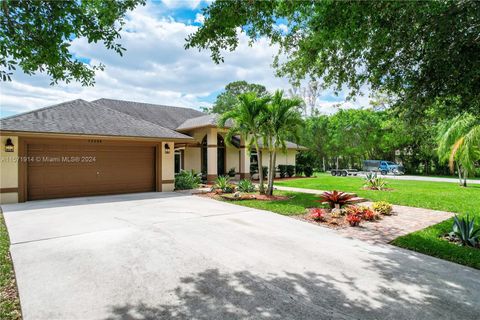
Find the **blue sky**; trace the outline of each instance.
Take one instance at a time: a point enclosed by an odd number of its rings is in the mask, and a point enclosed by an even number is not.
[[[12,82],[3,83],[0,92],[0,117],[3,117],[79,98],[89,101],[104,97],[194,108],[206,107],[212,104],[225,85],[232,81],[242,80],[263,84],[270,90],[283,89],[287,91],[290,87],[287,79],[275,77],[271,64],[277,48],[271,46],[266,39],[260,39],[252,46],[247,45],[248,40],[244,35],[240,35],[240,44],[236,51],[225,53],[225,62],[219,65],[213,64],[207,51],[199,52],[195,49],[184,50],[184,39],[203,23],[201,9],[210,3],[204,0],[181,1],[164,0],[163,1],[147,2],[146,6],[138,8],[128,14],[120,42],[127,50],[123,58],[97,44],[90,44],[82,38],[72,41],[71,52],[84,63],[93,64],[103,63],[106,67],[105,71],[96,73],[96,85],[92,87],[83,87],[77,83],[50,85],[50,79],[44,74],[29,76],[18,70],[14,73]],[[324,112],[331,112],[334,104],[344,101],[344,95],[335,96],[331,90],[326,90],[319,99],[319,104]],[[364,99],[356,103],[365,103]]]

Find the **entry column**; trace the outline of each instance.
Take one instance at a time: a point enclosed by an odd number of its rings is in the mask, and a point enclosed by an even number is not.
[[[217,163],[218,152],[217,149],[217,128],[210,128],[207,134],[207,182],[211,183],[214,182],[217,177],[218,168]]]
[[[240,144],[240,150],[239,169],[240,179],[249,179],[250,177],[250,158],[249,151],[246,145],[245,144],[245,140],[241,137]]]

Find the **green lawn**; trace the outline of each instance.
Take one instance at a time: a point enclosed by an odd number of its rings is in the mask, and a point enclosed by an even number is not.
[[[290,199],[286,200],[277,201],[255,200],[250,200],[234,201],[222,200],[231,203],[241,205],[254,208],[266,210],[278,213],[284,215],[297,215],[306,213],[306,208],[316,207],[320,207],[324,206],[315,200],[318,200],[318,196],[313,195],[304,193],[292,192],[276,191],[274,195],[285,195],[291,197]]]
[[[388,180],[388,187],[393,188],[393,191],[378,191],[362,190],[363,179],[356,177],[333,177],[325,173],[314,178],[277,182],[276,185],[321,190],[336,190],[356,193],[360,196],[376,201],[384,200],[394,204],[448,211],[463,214],[467,213],[476,217],[478,225],[480,222],[480,185],[471,185],[467,188],[460,187],[455,183],[394,180]],[[452,219],[446,221],[417,232],[397,238],[393,241],[395,245],[480,269],[480,250],[466,247],[460,247],[449,243],[439,238],[439,236],[451,231]]]
[[[16,288],[15,279],[12,262],[9,255],[9,245],[10,247],[9,239],[3,216],[0,209],[0,319],[11,320],[21,319],[20,305]]]

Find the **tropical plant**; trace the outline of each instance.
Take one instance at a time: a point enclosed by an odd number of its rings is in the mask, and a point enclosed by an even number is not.
[[[305,166],[304,168],[304,172],[306,177],[311,177],[313,174],[313,168],[310,166]]]
[[[325,219],[325,215],[326,213],[324,209],[320,208],[312,208],[310,211],[310,218],[316,221],[324,221]]]
[[[198,173],[193,170],[181,170],[175,177],[175,190],[185,190],[198,188],[199,184],[201,183],[201,173]]]
[[[457,236],[463,245],[475,247],[478,245],[480,237],[480,227],[475,230],[475,218],[470,219],[468,215],[463,218],[459,218],[456,214],[454,217],[454,223],[453,223],[451,235]]]
[[[278,165],[279,173],[280,174],[280,178],[285,178],[287,173],[287,165]]]
[[[324,192],[320,195],[320,200],[317,200],[322,203],[327,203],[330,207],[331,208],[341,207],[352,202],[354,195],[352,194],[341,192],[335,190],[331,192],[328,191]]]
[[[299,112],[299,108],[303,103],[301,99],[295,98],[288,99],[283,97],[283,91],[277,90],[272,97],[270,102],[265,109],[265,116],[266,124],[263,128],[262,132],[263,136],[263,141],[269,152],[269,174],[267,192],[268,196],[273,194],[273,184],[276,172],[276,156],[278,151],[286,152],[286,138],[293,136],[298,140],[298,130],[302,121],[301,116]],[[289,175],[288,167],[287,165],[287,175]]]
[[[365,182],[364,187],[365,187],[372,190],[384,190],[388,184],[385,178],[378,177],[376,172],[370,172],[365,175]]]
[[[293,165],[287,165],[286,168],[287,172],[287,176],[289,177],[293,177],[295,174],[295,166]]]
[[[374,202],[372,205],[372,209],[380,214],[385,215],[391,215],[392,213],[393,208],[391,204],[385,201],[377,201],[379,202]]]
[[[365,207],[361,207],[362,213],[362,218],[365,220],[370,221],[374,221],[380,219],[380,215],[374,210],[368,207],[364,206]]]
[[[212,188],[214,190],[220,190],[225,193],[230,193],[234,191],[235,190],[235,186],[234,185],[230,183],[230,177],[226,176],[218,176],[216,179],[214,184]]]
[[[354,227],[360,225],[361,219],[362,221],[362,216],[358,214],[348,214],[345,219],[346,219],[347,222],[349,222],[350,226]]]
[[[256,187],[255,186],[252,182],[253,181],[245,179],[239,181],[237,187],[239,192],[254,192],[256,191]]]
[[[464,113],[452,119],[441,124],[439,128],[439,134],[437,138],[438,144],[438,154],[441,161],[448,161],[451,173],[454,173],[455,162],[456,164],[460,185],[467,186],[467,176],[475,174],[476,169],[475,164],[480,158],[480,119],[468,113]]]
[[[270,97],[265,97],[259,98],[254,92],[238,95],[238,103],[233,109],[228,111],[221,115],[218,123],[220,127],[224,127],[228,120],[232,120],[232,125],[228,130],[225,138],[226,144],[231,144],[232,138],[236,135],[240,135],[241,139],[244,140],[248,149],[253,145],[257,153],[257,163],[262,164],[262,153],[259,144],[260,134],[266,122],[266,119],[264,115]],[[264,178],[263,171],[259,170],[259,192],[263,194],[265,191],[263,187],[264,185]]]
[[[228,172],[228,176],[231,177],[235,177],[236,173],[236,172],[235,168],[231,168]]]

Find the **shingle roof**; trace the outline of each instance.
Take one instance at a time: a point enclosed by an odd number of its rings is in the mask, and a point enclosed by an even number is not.
[[[169,138],[180,139],[193,139],[190,137],[172,130],[109,108],[103,105],[79,99],[44,108],[6,118],[0,120],[0,129],[3,130],[32,132],[101,135],[141,137]]]
[[[180,125],[188,119],[205,116],[205,113],[189,108],[176,107],[136,102],[129,101],[108,99],[104,98],[92,101],[92,102],[103,105],[109,108],[116,110],[134,117],[140,119],[174,130]]]
[[[210,126],[217,126],[219,115],[217,114],[211,114],[205,115],[204,113],[204,115],[197,117],[189,119],[188,119],[176,128],[176,130],[180,130],[180,131],[192,129],[201,127]],[[229,128],[232,124],[233,123],[229,120],[226,124],[225,126]]]

